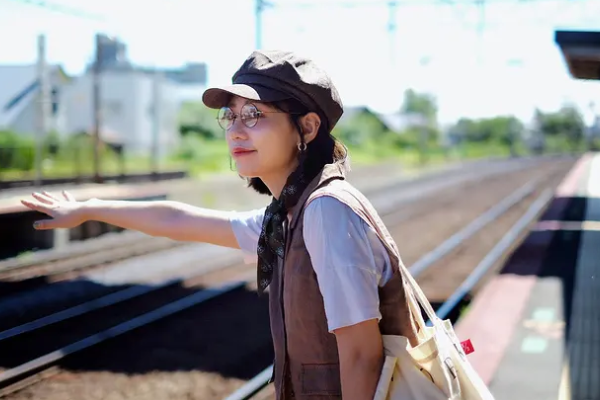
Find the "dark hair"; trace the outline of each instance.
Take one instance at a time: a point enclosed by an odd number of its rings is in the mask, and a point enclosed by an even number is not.
[[[321,171],[325,165],[340,162],[345,164],[347,160],[347,148],[338,140],[331,135],[326,125],[322,123],[314,139],[308,144],[303,155],[299,153],[300,158],[299,168],[303,168],[306,178],[310,180],[316,176]],[[301,138],[301,142],[304,142],[302,130],[299,120],[303,116],[312,111],[296,100],[291,99],[278,102],[270,103],[264,103],[288,114],[292,123],[295,125]],[[272,195],[269,189],[260,178],[255,177],[253,178],[247,178],[248,186],[252,188],[260,194]],[[317,111],[322,121],[325,121],[324,117]]]

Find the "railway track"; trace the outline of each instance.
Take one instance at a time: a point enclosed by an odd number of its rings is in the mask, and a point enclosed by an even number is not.
[[[128,183],[167,180],[184,178],[188,175],[187,171],[176,171],[150,172],[110,175],[105,175],[101,177],[103,182],[113,182]],[[58,178],[42,178],[39,185],[45,186],[49,186],[73,184],[90,183],[94,182],[94,177],[90,175],[73,176]],[[20,179],[18,180],[0,180],[0,190],[7,189],[34,187],[36,184],[35,179]]]
[[[2,364],[6,369],[0,376],[0,386],[4,387],[1,394],[6,396],[38,380],[47,378],[52,372],[52,366],[59,362],[64,362],[64,356],[73,356],[132,330],[200,306],[204,313],[210,313],[210,305],[228,298],[244,297],[244,284],[239,281],[240,273],[248,272],[247,266],[230,269],[229,278],[210,276],[203,274],[169,282],[157,287],[133,287],[128,296],[121,294],[112,297],[113,301],[96,302],[62,314],[47,317],[44,323],[24,325],[0,333],[0,351]],[[489,201],[473,211],[475,218],[471,218],[466,228],[420,260],[437,259],[453,254],[456,248],[491,223],[505,215],[524,200],[531,199],[544,187],[552,186],[566,170],[567,163],[556,166],[553,175],[538,169],[520,179],[518,174],[511,177],[520,188],[498,197],[502,190],[489,190],[474,199],[480,201],[485,197]],[[424,220],[423,212],[430,209],[418,203],[411,212],[397,210],[382,214],[391,231],[410,225],[414,227]],[[461,202],[460,189],[437,201],[437,205]],[[433,265],[434,261],[421,261],[412,266],[424,271]],[[212,285],[211,289],[202,289],[201,285]],[[464,197],[463,191],[462,203],[469,203]],[[44,341],[49,337],[54,339],[50,342]],[[452,213],[452,209],[446,208],[447,212]],[[504,199],[497,204],[497,198]],[[404,246],[399,242],[401,252]],[[215,269],[213,275],[221,272]],[[469,204],[462,205],[469,208]]]
[[[187,244],[160,237],[152,237],[133,230],[116,233],[110,233],[94,239],[72,244],[63,249],[56,249],[40,251],[21,257],[0,260],[0,282],[23,282],[27,290],[38,283],[42,284],[49,280],[55,280],[68,273],[71,279],[75,273],[87,271],[134,257],[158,252],[183,246]],[[367,193],[374,203],[381,204],[382,213],[391,213],[397,206],[417,201],[436,192],[448,189],[457,190],[468,190],[469,186],[478,184],[486,179],[497,177],[506,173],[511,169],[515,172],[533,167],[539,163],[545,164],[544,160],[534,159],[506,166],[499,162],[500,167],[494,164],[482,168],[459,171],[455,168],[448,171],[437,172],[420,179],[410,179],[375,189]],[[408,190],[413,191],[410,196],[405,195]]]
[[[165,240],[178,246],[158,252],[160,247],[147,242],[138,246],[148,248],[145,256],[128,257],[124,254],[131,245],[123,238],[124,248],[108,249],[94,241],[90,242],[93,251],[89,256],[79,249],[81,256],[62,258],[62,252],[52,253],[45,257],[56,262],[32,266],[12,265],[4,270],[5,276],[0,280],[0,284],[9,284],[9,290],[4,290],[4,295],[11,294],[7,299],[0,298],[0,330],[19,325],[55,312],[75,306],[87,300],[112,301],[125,293],[138,293],[140,288],[132,287],[129,282],[142,273],[147,275],[144,280],[152,285],[173,278],[169,276],[157,277],[166,270],[181,270],[170,273],[176,276],[184,276],[201,271],[210,272],[223,266],[238,264],[240,258],[235,251],[202,244],[179,243],[163,238],[153,238],[143,235],[147,239]],[[444,186],[440,189],[439,182],[421,183],[411,182],[382,189],[371,196],[380,213],[393,225],[407,220],[418,220],[423,214],[430,214],[431,208],[442,209],[447,204],[454,202],[467,190],[475,190],[484,181],[500,181],[509,177],[517,177],[525,171],[543,174],[548,164],[527,164],[512,165],[512,171],[501,175],[496,168],[486,176],[475,179],[468,175],[451,178],[444,177]],[[120,282],[106,283],[107,277],[121,275]],[[197,261],[200,256],[210,261],[209,265],[198,266]],[[114,252],[122,260],[101,263],[112,257]],[[33,272],[43,274],[32,278],[22,278]],[[116,244],[117,236],[112,236],[109,244]],[[135,232],[126,232],[139,237]],[[40,304],[36,298],[44,299]],[[17,292],[24,289],[23,295]],[[417,201],[427,198],[426,202]],[[86,262],[78,264],[82,259]],[[129,273],[125,270],[134,270]]]

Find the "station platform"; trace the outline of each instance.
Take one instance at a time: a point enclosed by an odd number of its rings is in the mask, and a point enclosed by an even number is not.
[[[66,246],[69,242],[83,240],[99,236],[108,232],[119,230],[115,227],[95,221],[88,221],[75,228],[65,230],[61,229],[37,231],[32,228],[33,222],[48,217],[38,212],[30,210],[20,203],[21,199],[30,197],[30,193],[35,191],[40,192],[44,190],[57,194],[62,190],[68,190],[78,201],[83,201],[93,198],[99,198],[115,200],[158,200],[167,199],[169,194],[168,181],[122,184],[94,184],[54,186],[38,188],[0,190],[0,259],[17,256],[25,252]]]
[[[475,351],[467,356],[497,400],[600,400],[600,153],[587,153],[578,160],[557,189],[549,205],[521,243],[506,261],[499,271],[480,291],[465,314],[455,325],[456,333],[461,340],[471,339]]]

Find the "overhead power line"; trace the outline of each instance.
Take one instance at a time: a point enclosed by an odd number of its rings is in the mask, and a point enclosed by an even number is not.
[[[375,7],[389,7],[390,0],[339,0],[317,1],[308,1],[304,0],[298,1],[284,1],[276,2],[270,5],[279,8],[323,8],[330,7],[337,8]],[[396,6],[406,7],[413,6],[413,7],[427,5],[445,5],[449,6],[466,5],[477,5],[481,3],[481,0],[391,0]],[[584,2],[588,0],[486,0],[488,5],[498,4],[515,3],[527,4],[536,3],[561,3],[565,1],[573,3]]]
[[[22,5],[31,6],[43,9],[48,11],[79,18],[81,18],[98,21],[105,22],[107,21],[106,17],[102,15],[85,11],[77,8],[66,6],[62,4],[41,0],[9,0],[15,3],[24,4]]]

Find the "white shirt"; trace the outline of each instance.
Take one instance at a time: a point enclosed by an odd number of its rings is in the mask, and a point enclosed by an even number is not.
[[[386,250],[373,229],[345,204],[330,196],[323,196],[315,199],[306,208],[303,219],[303,238],[313,266],[324,302],[329,331],[352,325],[375,318],[380,319],[378,287],[383,285],[390,279],[392,272],[389,258]],[[242,212],[233,212],[230,221],[246,263],[257,263],[257,245],[262,226],[265,208]]]

